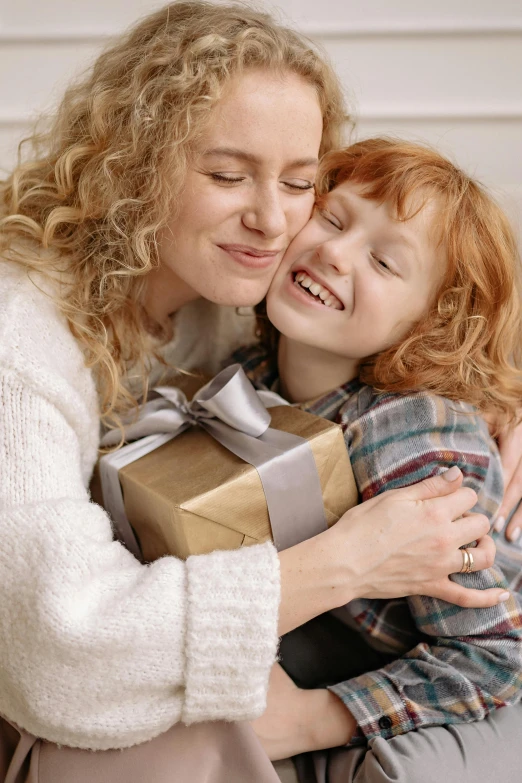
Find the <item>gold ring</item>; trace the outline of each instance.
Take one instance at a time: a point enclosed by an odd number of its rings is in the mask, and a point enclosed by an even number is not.
[[[466,548],[462,548],[461,550],[463,558],[463,561],[460,573],[468,573],[469,565],[469,553],[467,549]]]
[[[470,550],[466,548],[462,548],[463,562],[462,567],[459,573],[464,573],[468,574],[473,572],[474,566],[474,561],[473,556]]]

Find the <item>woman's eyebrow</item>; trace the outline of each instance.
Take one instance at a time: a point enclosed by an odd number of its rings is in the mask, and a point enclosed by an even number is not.
[[[259,165],[263,163],[262,158],[252,153],[233,147],[218,147],[205,151],[204,157],[218,156],[225,157],[230,157]],[[304,167],[318,164],[318,158],[316,157],[298,159],[289,162],[288,167]]]

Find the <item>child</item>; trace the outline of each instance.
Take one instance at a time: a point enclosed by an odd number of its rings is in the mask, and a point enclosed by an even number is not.
[[[342,424],[361,499],[428,477],[457,464],[478,496],[477,509],[493,519],[504,492],[499,455],[479,412],[495,411],[497,420],[513,420],[522,394],[521,376],[515,368],[520,332],[516,244],[504,215],[479,186],[433,150],[405,142],[374,138],[326,156],[321,166],[318,201],[314,215],[289,248],[268,292],[265,311],[273,327],[260,317],[261,344],[235,354],[257,387],[272,388],[308,411]],[[353,745],[379,737],[389,738],[421,727],[478,721],[497,708],[518,702],[522,694],[522,616],[516,598],[489,610],[462,609],[436,599],[416,596],[395,601],[358,599],[346,606],[353,625],[372,649],[387,654],[387,664],[346,679],[331,687],[354,717]],[[463,573],[453,578],[472,587],[507,586],[516,591],[522,582],[513,550],[506,543],[493,568],[473,573],[473,549],[463,550]]]

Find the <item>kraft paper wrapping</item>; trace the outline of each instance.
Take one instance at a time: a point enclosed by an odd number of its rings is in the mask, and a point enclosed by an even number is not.
[[[145,561],[151,561],[168,554],[184,558],[194,554],[203,554],[218,549],[233,549],[271,539],[270,525],[262,485],[256,470],[231,453],[201,429],[194,427],[119,471],[127,516],[138,537]],[[320,480],[328,526],[334,524],[344,512],[357,503],[357,491],[341,429],[336,424],[289,406],[271,407],[271,427],[296,434],[307,439],[311,446]]]

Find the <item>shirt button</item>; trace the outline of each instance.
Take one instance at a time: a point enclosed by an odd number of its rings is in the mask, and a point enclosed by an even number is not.
[[[393,724],[393,722],[391,718],[387,716],[384,716],[379,719],[378,723],[379,727],[383,730],[387,730],[391,728]]]

